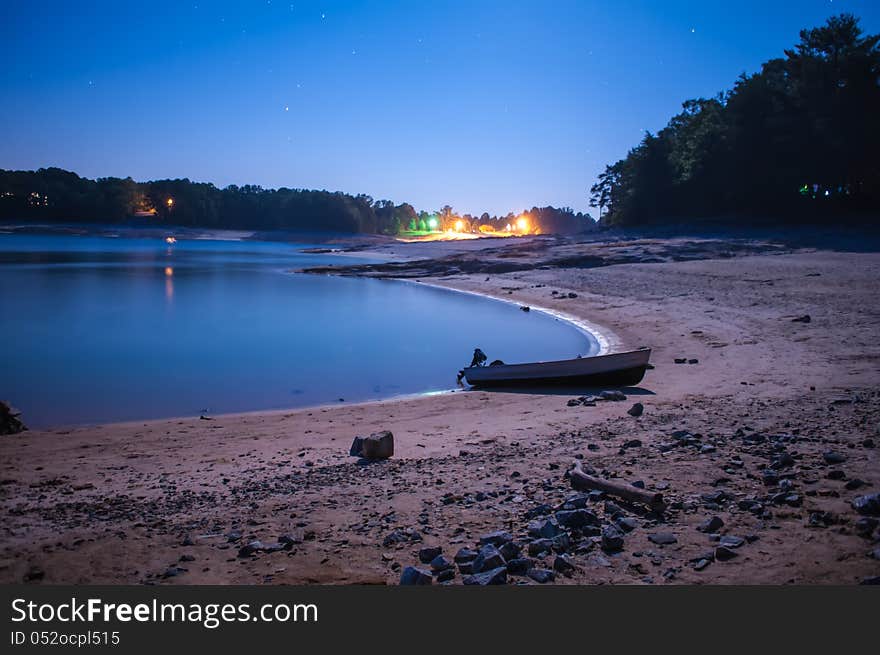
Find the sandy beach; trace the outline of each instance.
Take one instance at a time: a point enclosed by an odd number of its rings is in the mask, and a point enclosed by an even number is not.
[[[564,475],[576,458],[599,476],[662,490],[669,507],[660,517],[609,499],[588,499],[587,509],[623,534],[622,549],[604,549],[601,536],[575,538],[556,570],[556,584],[854,584],[880,574],[877,521],[853,508],[853,499],[878,492],[880,457],[878,453],[880,314],[876,293],[880,254],[802,248],[760,240],[647,239],[605,241],[538,238],[367,246],[395,261],[345,270],[346,274],[398,277],[487,295],[560,312],[597,326],[614,350],[651,346],[653,368],[637,388],[624,389],[627,400],[569,405],[583,390],[473,391],[310,409],[70,428],[0,437],[0,581],[7,583],[253,584],[346,583],[397,584],[402,568],[419,564],[419,549],[437,545],[448,558],[492,531],[507,530],[527,554],[529,521],[540,519],[574,493]],[[365,466],[347,454],[352,438],[383,429],[395,434],[394,458]],[[531,556],[536,566],[553,570],[557,553]],[[626,413],[636,401],[645,407],[641,417]],[[535,581],[511,574],[508,583]]]

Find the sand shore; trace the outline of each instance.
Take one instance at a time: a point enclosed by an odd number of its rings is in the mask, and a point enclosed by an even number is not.
[[[652,347],[655,367],[625,401],[568,406],[582,392],[516,393],[473,391],[334,407],[86,427],[0,437],[0,582],[209,584],[396,583],[402,566],[417,565],[420,547],[439,545],[447,557],[491,531],[505,529],[526,545],[527,512],[541,505],[557,506],[572,492],[563,474],[576,457],[603,476],[662,490],[671,506],[661,519],[625,507],[624,549],[608,553],[586,536],[568,551],[574,570],[556,576],[556,583],[852,583],[880,574],[877,527],[850,505],[855,497],[878,492],[880,460],[878,453],[880,312],[875,289],[880,273],[880,254],[798,249],[767,242],[652,240],[579,243],[573,240],[535,239],[510,241],[385,245],[398,261],[348,272],[406,278],[548,308],[600,326],[617,348]],[[394,432],[396,453],[389,462],[360,466],[347,452],[353,436],[385,429]],[[697,526],[716,515],[724,524],[715,533],[742,538],[731,559],[694,566],[720,544]],[[605,524],[613,523],[619,509],[599,501],[588,506]],[[257,539],[268,549],[239,557],[240,548]],[[534,557],[536,566],[552,568],[555,556]],[[645,405],[640,418],[626,414],[635,401]],[[421,541],[393,541],[416,531]],[[699,363],[675,364],[678,357]]]

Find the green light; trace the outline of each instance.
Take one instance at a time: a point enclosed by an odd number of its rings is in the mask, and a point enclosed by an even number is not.
[[[433,217],[428,220],[428,224],[431,230],[433,230],[437,228],[438,222],[436,218]]]

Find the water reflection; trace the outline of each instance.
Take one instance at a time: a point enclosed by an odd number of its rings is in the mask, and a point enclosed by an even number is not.
[[[169,305],[172,303],[174,294],[174,284],[173,279],[174,271],[171,266],[166,266],[164,270],[165,278],[165,290],[166,300]]]
[[[537,312],[523,313],[515,306],[400,282],[287,274],[292,269],[339,262],[332,256],[298,252],[304,245],[179,240],[169,258],[163,239],[144,239],[0,235],[0,298],[15,311],[0,312],[0,343],[7,345],[0,370],[0,395],[22,409],[29,425],[38,426],[198,414],[203,407],[217,413],[357,401],[391,393],[415,393],[454,387],[456,371],[468,362],[474,347],[480,346],[491,358],[512,362],[590,355],[599,347],[569,325]]]

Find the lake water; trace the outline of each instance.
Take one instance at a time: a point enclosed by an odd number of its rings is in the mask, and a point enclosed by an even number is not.
[[[235,241],[181,240],[170,248],[162,239],[0,234],[0,339],[4,345],[0,373],[0,396],[22,410],[25,422],[34,427],[259,410],[347,402],[454,388],[457,370],[469,363],[474,346],[507,362],[559,359],[597,353],[597,342],[569,324],[535,311],[527,313],[510,304],[404,282],[290,274],[290,270],[312,265],[357,261],[347,257],[302,253],[305,244]]]

